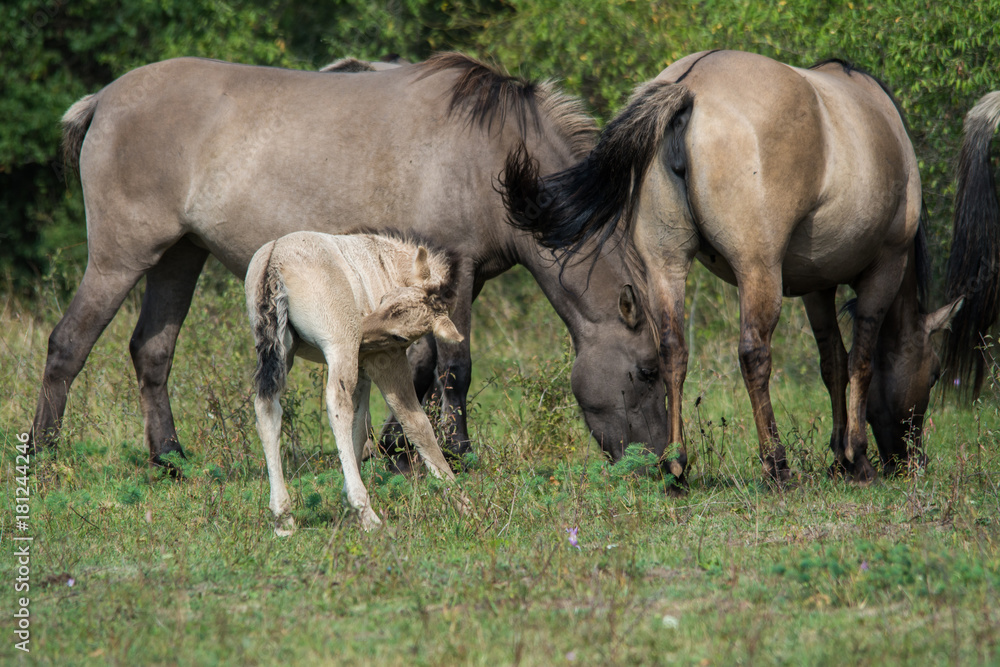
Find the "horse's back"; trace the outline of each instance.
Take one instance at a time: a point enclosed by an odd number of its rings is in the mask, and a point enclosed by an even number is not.
[[[143,237],[168,240],[187,234],[214,254],[231,270],[242,277],[252,253],[265,242],[306,227],[332,233],[356,231],[358,210],[367,212],[364,227],[408,229],[456,247],[478,242],[473,233],[446,239],[464,219],[486,217],[474,210],[491,204],[499,216],[503,206],[492,195],[490,175],[499,174],[506,151],[504,141],[475,142],[474,127],[449,114],[450,91],[457,74],[446,70],[423,78],[420,64],[379,72],[342,74],[305,72],[184,58],[149,65],[130,72],[101,91],[98,107],[81,156],[85,196],[98,217],[92,220],[92,241],[99,248],[145,248]],[[128,237],[128,244],[114,243],[115,237]],[[131,231],[123,220],[137,221]]]

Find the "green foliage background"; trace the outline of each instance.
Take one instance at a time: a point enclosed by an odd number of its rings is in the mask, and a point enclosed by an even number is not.
[[[305,2],[298,0],[259,0],[229,4],[208,0],[140,0],[123,4],[97,0],[12,0],[0,7],[0,220],[0,273],[13,288],[24,292],[57,261],[82,265],[86,256],[83,205],[75,177],[64,174],[58,159],[59,117],[78,97],[96,90],[132,68],[169,57],[195,55],[242,62],[310,69],[345,55],[376,59],[392,52],[417,61],[438,50],[459,49],[495,61],[527,77],[561,79],[568,90],[582,96],[601,120],[609,119],[634,87],[686,53],[715,48],[733,48],[758,52],[795,65],[807,65],[829,56],[847,59],[889,83],[907,114],[920,160],[926,199],[932,218],[931,242],[939,274],[950,235],[949,219],[953,190],[952,162],[957,153],[963,115],[983,93],[1000,88],[1000,0],[837,2],[820,0],[660,2],[615,0],[568,3],[550,0],[417,0]]]

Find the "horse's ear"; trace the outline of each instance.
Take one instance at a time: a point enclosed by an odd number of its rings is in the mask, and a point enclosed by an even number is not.
[[[460,343],[464,338],[458,330],[456,326],[448,316],[442,316],[435,319],[432,326],[432,332],[437,339],[444,342],[453,343]]]
[[[619,297],[619,308],[621,316],[628,327],[632,329],[636,328],[640,322],[640,309],[632,285],[626,283],[622,288]]]
[[[963,296],[935,311],[924,316],[924,327],[927,334],[931,335],[937,332],[950,328],[952,320],[964,303],[964,296]]]
[[[428,262],[428,250],[423,246],[419,246],[413,258],[412,275],[409,285],[420,284],[427,282],[431,278],[431,273]]]

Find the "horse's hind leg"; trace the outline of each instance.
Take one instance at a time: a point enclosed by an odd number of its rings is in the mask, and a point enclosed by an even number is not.
[[[279,394],[269,399],[258,395],[255,400],[256,426],[263,445],[269,480],[270,494],[269,508],[275,521],[275,534],[281,537],[291,535],[297,529],[291,513],[292,503],[285,484],[280,453],[280,441],[282,414]]]
[[[175,451],[184,456],[179,442],[170,405],[167,384],[178,334],[189,309],[196,284],[208,254],[207,250],[197,247],[189,239],[183,238],[163,254],[160,260],[147,274],[146,287],[139,318],[131,339],[129,347],[140,390],[140,399],[145,425],[145,438],[150,454],[150,460],[157,465],[167,465],[163,459],[164,455]]]
[[[366,382],[358,377],[357,350],[348,350],[343,346],[327,345],[322,349],[329,368],[326,395],[328,416],[335,438],[344,477],[344,487],[348,502],[358,513],[364,530],[371,531],[382,523],[371,507],[369,495],[360,476],[358,453],[365,441],[357,442],[355,438],[360,437],[363,428],[358,425],[365,422],[363,413],[367,406],[363,401],[368,394]]]
[[[352,435],[356,461],[361,462],[364,458],[365,446],[368,442],[371,429],[371,424],[369,408],[371,379],[362,373],[359,377],[352,399],[354,411]]]
[[[749,394],[759,441],[760,455],[766,474],[772,479],[779,482],[787,480],[790,476],[784,448],[780,441],[773,409],[769,393],[769,382],[772,364],[771,338],[780,316],[781,302],[781,276],[768,271],[758,270],[754,267],[745,275],[737,276],[740,299],[740,329],[739,354],[741,369]],[[763,267],[766,263],[760,262],[756,266]]]
[[[70,386],[81,370],[94,344],[120,307],[124,299],[142,275],[142,270],[126,270],[120,267],[113,270],[100,270],[91,262],[88,266],[77,292],[65,313],[50,335],[45,368],[31,433],[33,448],[54,445],[58,436]]]
[[[836,288],[804,295],[803,300],[819,351],[821,375],[830,395],[832,408],[833,421],[830,445],[834,455],[834,462],[830,468],[831,474],[846,472],[844,446],[847,424],[847,405],[845,400],[848,377],[848,355],[844,346],[838,322],[835,304]]]

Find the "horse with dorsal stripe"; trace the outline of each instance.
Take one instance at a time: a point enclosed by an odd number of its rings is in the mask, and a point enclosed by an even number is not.
[[[586,254],[588,242],[623,232],[631,249],[633,280],[647,298],[660,337],[661,365],[668,387],[671,441],[682,444],[680,455],[668,465],[679,478],[685,467],[680,399],[688,358],[683,332],[685,278],[695,257],[717,275],[738,286],[740,305],[739,361],[753,409],[761,461],[769,479],[784,480],[790,475],[770,400],[771,335],[777,323],[783,296],[802,296],[819,347],[822,376],[832,400],[834,469],[864,482],[876,475],[867,455],[866,421],[871,421],[885,472],[892,472],[909,463],[921,464],[920,435],[930,392],[941,371],[931,334],[947,328],[958,310],[995,312],[996,294],[954,281],[950,303],[931,313],[924,310],[929,272],[921,220],[922,196],[916,157],[900,114],[888,90],[875,79],[841,61],[828,61],[803,70],[755,54],[716,50],[684,57],[636,90],[625,109],[604,129],[597,147],[578,165],[540,180],[530,161],[512,152],[505,175],[505,197],[514,225],[533,232],[547,245]],[[982,283],[996,284],[999,229],[978,220],[956,227],[952,264],[983,267]],[[839,284],[855,288],[853,347],[848,355],[840,336],[834,299]],[[976,238],[984,261],[970,262],[968,242]],[[983,162],[982,136],[992,137],[997,113],[994,102],[992,131],[979,133],[977,160]],[[970,336],[956,330],[951,339],[968,341]],[[983,125],[986,111],[979,111],[977,127]]]

